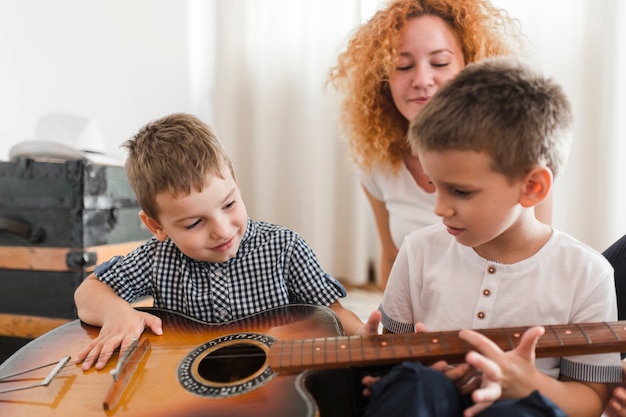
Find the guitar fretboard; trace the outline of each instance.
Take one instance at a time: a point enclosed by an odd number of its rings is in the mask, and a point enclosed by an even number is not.
[[[427,365],[442,359],[453,363],[463,361],[465,355],[472,347],[458,337],[458,331],[407,334],[386,334],[375,336],[353,336],[280,341],[274,342],[270,348],[269,358],[270,367],[276,372],[295,372],[309,369],[338,368],[354,366],[367,366],[393,364],[406,360],[419,360]],[[546,331],[539,341],[536,351],[536,357],[566,356],[626,351],[626,321],[606,323],[592,323],[544,326]],[[515,348],[527,327],[482,329],[478,331],[493,341],[503,350],[509,350]]]

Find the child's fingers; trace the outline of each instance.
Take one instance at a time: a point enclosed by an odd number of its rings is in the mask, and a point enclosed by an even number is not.
[[[519,344],[515,349],[518,355],[530,361],[534,360],[535,354],[536,346],[541,336],[545,333],[545,329],[541,326],[536,326],[530,328],[523,334]]]
[[[417,333],[423,333],[428,331],[426,326],[423,323],[419,322],[421,323],[416,323],[414,326],[414,332]]]
[[[485,336],[473,330],[463,330],[459,332],[459,337],[467,342],[471,345],[478,351],[484,355],[492,359],[496,359],[500,355],[504,353],[497,344]],[[530,360],[534,357],[535,348],[540,337],[545,333],[545,329],[541,326],[535,326],[526,330],[522,336],[518,345],[514,350],[521,356]]]
[[[502,377],[502,371],[500,367],[496,362],[484,356],[477,352],[471,351],[466,355],[466,359],[467,363],[480,371],[485,379],[492,381],[499,381]]]
[[[491,358],[495,357],[503,352],[496,343],[491,340],[485,336],[475,331],[471,330],[463,330],[459,332],[459,337],[464,340],[471,345],[478,351],[484,355]]]

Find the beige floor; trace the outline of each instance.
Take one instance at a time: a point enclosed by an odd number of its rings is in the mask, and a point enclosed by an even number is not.
[[[340,300],[343,306],[354,312],[362,321],[366,321],[372,311],[377,309],[382,299],[382,292],[377,289],[371,288],[348,288],[346,297]]]

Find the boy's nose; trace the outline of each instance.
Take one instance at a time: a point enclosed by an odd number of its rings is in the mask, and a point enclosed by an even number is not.
[[[211,225],[212,227],[211,228],[210,237],[215,240],[219,240],[224,238],[228,236],[228,225],[226,222],[222,222],[216,221]]]
[[[443,218],[450,217],[454,214],[454,211],[452,207],[446,202],[444,198],[438,196],[435,198],[435,202],[434,213],[438,216]]]

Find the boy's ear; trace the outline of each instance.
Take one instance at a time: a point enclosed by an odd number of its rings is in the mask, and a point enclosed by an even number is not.
[[[142,210],[138,213],[141,220],[148,229],[158,240],[162,242],[166,240],[168,236],[163,230],[159,224],[156,220],[150,217]]]
[[[532,207],[543,201],[549,194],[551,190],[553,179],[552,171],[548,167],[542,166],[537,166],[530,171],[525,178],[524,189],[520,198],[520,204],[524,207]]]

